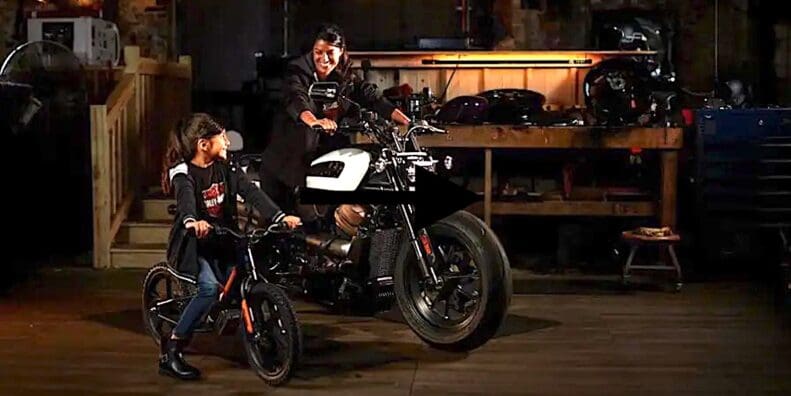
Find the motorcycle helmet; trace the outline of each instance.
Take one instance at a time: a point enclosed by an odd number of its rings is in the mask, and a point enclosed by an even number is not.
[[[488,102],[485,98],[478,96],[474,96],[463,95],[454,98],[442,105],[433,118],[441,123],[476,124],[480,124],[485,121],[488,110]]]
[[[545,96],[535,91],[524,89],[496,89],[482,92],[477,95],[486,99],[489,105],[487,117],[486,121],[495,124],[534,124],[533,118],[537,114],[543,112],[543,106],[546,100]]]
[[[732,108],[747,108],[751,106],[752,98],[752,87],[748,84],[744,83],[743,81],[734,79],[719,84],[716,90],[717,97],[725,101],[726,104]]]
[[[651,78],[649,70],[641,63],[631,58],[614,58],[600,62],[590,69],[584,80],[583,90],[587,109],[596,119],[598,123],[621,125],[636,122],[640,116],[650,112],[651,102]]]

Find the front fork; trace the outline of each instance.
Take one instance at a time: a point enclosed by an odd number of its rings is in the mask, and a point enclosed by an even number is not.
[[[442,285],[442,278],[437,275],[437,257],[434,251],[431,240],[425,228],[415,231],[412,221],[413,217],[414,209],[413,205],[401,204],[400,208],[405,227],[407,230],[409,239],[417,258],[418,266],[421,272],[422,278],[433,286],[438,287]]]
[[[409,204],[399,204],[399,207],[405,227],[408,233],[409,240],[415,252],[423,280],[437,288],[442,285],[442,278],[437,275],[437,258],[433,248],[431,240],[426,230],[422,229],[416,231],[413,224],[414,214],[414,206]],[[408,189],[407,187],[397,175],[395,170],[399,168],[396,158],[388,152],[385,155],[391,166],[385,170],[389,180],[395,191],[404,191]],[[413,143],[418,150],[417,142],[413,140]]]
[[[241,312],[247,334],[251,335],[255,332],[254,319],[253,313],[247,301],[248,293],[258,282],[266,282],[266,279],[258,276],[258,272],[256,267],[251,248],[251,244],[249,242],[240,248],[240,252],[243,256],[245,261],[243,265],[247,266],[248,270],[251,275],[245,278],[240,286],[242,295],[241,306]],[[234,268],[234,273],[236,269]]]

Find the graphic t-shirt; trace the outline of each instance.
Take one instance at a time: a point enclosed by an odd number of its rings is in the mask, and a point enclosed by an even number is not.
[[[339,119],[341,109],[339,103],[336,101],[332,102],[323,104],[322,110],[324,114],[325,118],[327,118],[337,122]]]
[[[193,177],[195,181],[197,190],[203,198],[204,206],[207,212],[208,216],[219,219],[223,218],[223,203],[225,199],[226,184],[222,176],[220,169],[216,169],[219,164],[215,163],[206,168],[201,168],[189,162],[189,172]]]

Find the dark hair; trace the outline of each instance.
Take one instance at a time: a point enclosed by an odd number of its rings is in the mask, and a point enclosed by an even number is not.
[[[315,41],[322,40],[327,42],[331,45],[344,49],[346,48],[346,42],[345,37],[342,30],[338,25],[332,24],[322,24],[317,31],[315,37]]]
[[[222,133],[224,128],[210,116],[205,113],[194,113],[179,120],[176,124],[170,135],[162,164],[161,187],[166,194],[170,192],[170,183],[168,175],[168,170],[172,167],[181,162],[190,161],[196,154],[196,148],[198,140],[202,138],[210,138],[215,135]]]
[[[351,62],[348,55],[346,38],[342,30],[338,25],[325,23],[320,26],[316,32],[314,41],[323,40],[331,45],[342,49],[343,51],[339,64],[337,67],[340,74],[346,79],[347,75],[351,68]]]

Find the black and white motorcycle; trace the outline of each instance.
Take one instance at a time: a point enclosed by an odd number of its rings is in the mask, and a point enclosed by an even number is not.
[[[422,177],[427,174],[435,181],[443,179],[433,174],[439,162],[418,145],[417,135],[446,132],[423,121],[414,121],[405,135],[392,123],[361,109],[359,120],[339,124],[338,133],[358,134],[367,138],[370,144],[333,151],[314,160],[307,176],[305,193],[317,193],[339,197],[333,204],[313,206],[325,220],[323,232],[286,239],[272,252],[260,255],[265,278],[286,288],[332,306],[364,308],[370,313],[389,310],[396,303],[409,326],[421,339],[434,347],[449,350],[468,350],[479,347],[494,336],[506,316],[512,292],[510,265],[502,245],[492,230],[477,217],[463,210],[454,211],[429,224],[420,224],[415,202],[384,199],[342,205],[344,197],[396,197],[418,192]],[[320,82],[311,86],[310,95],[315,100],[347,100],[336,83]],[[417,210],[448,210],[443,204],[454,200],[446,194],[471,193],[447,182],[455,191],[440,192],[434,197],[435,203]],[[441,164],[450,167],[450,158]]]

